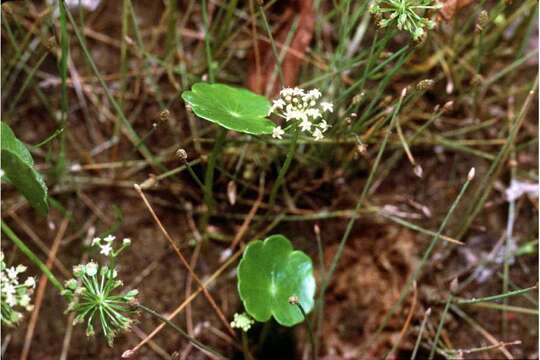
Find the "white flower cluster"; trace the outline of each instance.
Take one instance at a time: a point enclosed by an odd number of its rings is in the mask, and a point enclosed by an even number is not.
[[[137,314],[132,305],[136,300],[138,292],[135,288],[123,294],[120,290],[124,283],[118,278],[118,271],[113,267],[100,265],[92,260],[86,264],[80,264],[73,267],[74,278],[67,280],[62,295],[66,297],[69,303],[66,312],[72,312],[76,315],[72,324],[86,323],[86,336],[94,336],[96,328],[100,330],[107,340],[108,344],[112,346],[113,338],[121,332],[129,330],[134,321],[131,316]]]
[[[95,237],[92,241],[91,246],[98,246],[100,249],[100,254],[107,256],[111,256],[116,257],[123,249],[131,244],[131,240],[128,238],[124,238],[122,243],[122,247],[115,252],[112,246],[112,244],[116,238],[114,235],[109,235],[104,238]]]
[[[124,238],[122,244],[116,251],[112,246],[116,236],[109,235],[104,238],[97,237],[93,239],[92,246],[99,246],[101,254],[108,256],[109,265],[100,265],[93,261],[84,264],[80,264],[73,267],[73,278],[66,281],[62,294],[70,302],[66,311],[75,313],[74,324],[86,322],[86,336],[93,336],[96,329],[101,332],[111,347],[116,335],[122,331],[129,330],[134,321],[131,317],[137,313],[134,305],[138,291],[134,289],[124,293],[120,290],[124,283],[118,277],[118,273],[114,265],[116,257],[131,244],[131,239]]]
[[[414,40],[419,40],[426,34],[425,29],[433,29],[436,25],[435,21],[431,20],[426,12],[429,10],[436,10],[441,9],[443,5],[433,0],[402,0],[398,1],[392,0],[375,0],[370,6],[369,11],[379,17],[378,24],[382,29],[394,23],[399,30],[404,30],[410,33]]]
[[[233,321],[230,324],[232,328],[238,328],[245,332],[247,332],[251,327],[254,323],[255,321],[245,313],[240,314],[236,313],[235,312]]]
[[[313,89],[306,92],[300,88],[297,87],[293,88],[286,88],[281,90],[279,98],[274,101],[269,113],[274,113],[284,118],[288,122],[296,121],[300,130],[312,136],[317,140],[321,140],[324,136],[323,134],[331,127],[324,118],[324,114],[333,112],[333,104],[322,100],[321,98],[322,94],[318,89]],[[273,131],[272,135],[274,138],[281,139],[285,132],[279,125]]]
[[[22,317],[21,311],[17,310],[16,307],[21,307],[27,311],[31,311],[33,307],[30,303],[31,299],[31,295],[35,286],[35,279],[32,277],[27,277],[23,284],[19,282],[19,275],[27,270],[24,265],[19,265],[15,267],[7,267],[4,261],[4,254],[0,250],[0,285],[1,321],[3,324],[11,326],[17,323]]]

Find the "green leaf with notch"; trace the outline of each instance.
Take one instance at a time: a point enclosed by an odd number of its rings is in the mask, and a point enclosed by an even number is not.
[[[279,324],[286,326],[293,326],[304,320],[299,308],[289,303],[289,297],[297,296],[300,304],[306,313],[310,312],[314,306],[315,282],[313,274],[313,266],[310,257],[301,251],[293,249],[292,245],[288,239],[282,235],[273,235],[262,241],[258,240],[250,243],[246,248],[237,270],[238,284],[238,290],[246,311],[256,320],[262,322],[268,321],[272,315]]]
[[[200,82],[193,85],[191,91],[183,91],[182,96],[183,100],[190,105],[194,113],[199,117],[219,125],[227,129],[255,135],[270,134],[276,125],[267,118],[271,107],[271,103],[266,97],[258,95],[246,89],[239,88],[217,83],[208,83]]]
[[[7,179],[29,202],[42,216],[48,214],[47,191],[47,187],[41,175],[34,168],[34,163],[30,153],[24,144],[15,135],[8,125],[2,121],[1,124],[0,144],[1,154],[1,167],[4,173],[2,177]]]

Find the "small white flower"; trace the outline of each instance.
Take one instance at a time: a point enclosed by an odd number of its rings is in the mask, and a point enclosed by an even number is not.
[[[319,128],[316,128],[314,132],[313,131],[313,136],[315,140],[319,141],[320,140],[324,138],[323,134]]]
[[[281,139],[285,132],[281,127],[282,126],[278,126],[274,128],[272,132],[272,137],[277,139]]]
[[[112,235],[109,235],[103,239],[104,241],[109,243],[115,240],[116,238],[116,237]]]
[[[319,123],[319,127],[323,133],[327,131],[331,126],[325,121],[327,120],[323,120]]]
[[[284,114],[287,121],[294,120],[300,120],[304,121],[307,120],[307,116],[305,112],[297,110],[294,110],[290,111],[286,111],[286,113]]]
[[[321,106],[323,110],[323,111],[328,112],[333,112],[333,104],[328,102],[321,102]]]
[[[296,87],[292,89],[293,96],[294,95],[299,96],[303,96],[304,94],[304,90],[300,88]]]
[[[98,266],[96,263],[92,262],[90,262],[85,266],[86,270],[86,274],[91,277],[97,274]]]
[[[15,294],[16,290],[14,286],[13,285],[8,283],[9,284],[5,284],[2,290],[3,293],[8,296],[11,295]]]
[[[124,238],[122,244],[124,245],[122,246],[127,246],[131,245],[131,239],[127,238]]]
[[[294,119],[294,110],[289,109],[290,105],[288,105],[286,110],[284,114],[283,115],[286,121],[289,121]]]
[[[18,265],[16,268],[17,273],[21,273],[26,271],[27,267],[23,265]]]
[[[284,100],[280,98],[281,99],[273,100],[273,105],[271,106],[270,113],[274,112],[277,109],[283,109],[286,105],[285,101]]]
[[[92,240],[91,245],[92,246],[94,246],[100,243],[101,242],[101,238],[97,237],[96,237]]]
[[[322,115],[319,109],[311,108],[310,108],[306,110],[306,114],[311,117],[315,119],[316,119],[323,116]]]
[[[299,126],[302,131],[306,131],[307,132],[311,131],[312,123],[308,120],[306,119],[302,121]]]
[[[15,280],[17,277],[18,272],[16,268],[14,267],[9,267],[11,268],[7,268],[6,271],[9,278]]]
[[[17,305],[16,297],[12,294],[7,294],[5,301],[9,306],[13,307]]]
[[[292,95],[292,88],[285,88],[280,91],[280,95],[285,97],[288,96]]]
[[[35,279],[32,277],[28,277],[25,282],[24,284],[26,287],[33,288],[35,287]]]
[[[308,92],[308,96],[313,97],[311,98],[317,99],[321,97],[322,96],[321,92],[317,89],[313,89]]]
[[[100,253],[106,256],[109,256],[113,249],[110,243],[108,243],[100,247]]]

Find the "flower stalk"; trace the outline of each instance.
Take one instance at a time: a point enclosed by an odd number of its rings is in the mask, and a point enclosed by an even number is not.
[[[312,360],[316,360],[317,355],[316,352],[316,348],[314,336],[313,331],[310,320],[308,318],[306,313],[299,300],[297,296],[291,296],[289,299],[289,304],[297,306],[303,317],[306,324],[309,340],[310,338],[311,350],[311,356]]]
[[[277,192],[282,184],[285,176],[290,166],[296,150],[298,137],[299,137],[299,130],[295,128],[292,138],[288,151],[287,156],[282,166],[279,171],[278,176],[272,187],[269,199],[269,211],[272,211],[275,203]]]

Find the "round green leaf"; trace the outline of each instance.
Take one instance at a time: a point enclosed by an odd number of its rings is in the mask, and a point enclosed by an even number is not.
[[[266,117],[271,107],[270,101],[266,98],[245,89],[238,88],[216,83],[213,84],[201,82],[193,85],[191,91],[183,91],[182,96],[183,100],[190,105],[195,114],[202,118],[215,123],[225,128],[239,132],[257,135],[266,134],[270,134],[276,125]]]
[[[297,296],[300,304],[306,313],[310,312],[314,306],[315,282],[313,274],[313,266],[310,257],[301,251],[294,250],[289,240],[282,235],[273,235],[262,241],[258,240],[250,243],[246,248],[239,264],[237,273],[238,281],[238,290],[246,311],[257,321],[263,322],[268,321],[272,315],[278,323],[285,326],[292,326],[303,321],[303,317],[298,306],[289,304],[289,297]]]
[[[16,188],[40,214],[46,215],[48,211],[47,194],[47,187],[41,175],[34,168],[34,163],[30,153],[24,144],[18,139],[10,128],[6,123],[2,122],[0,131],[1,139],[0,145],[1,153],[1,167],[5,174],[3,177],[13,184]]]

